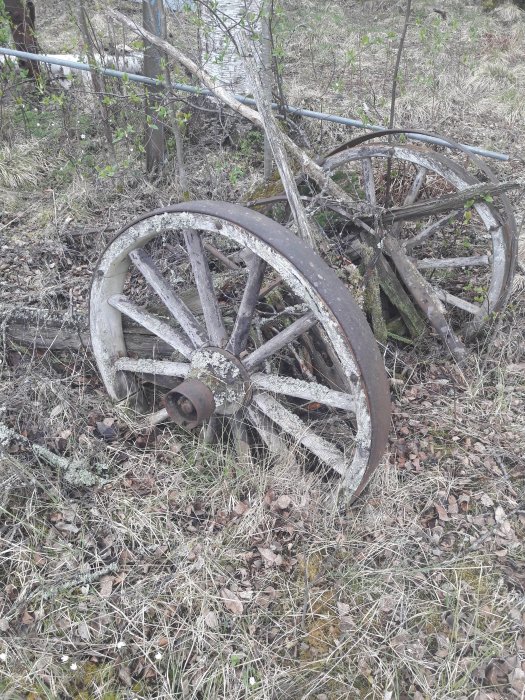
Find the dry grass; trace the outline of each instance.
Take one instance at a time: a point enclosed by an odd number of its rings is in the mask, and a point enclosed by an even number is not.
[[[37,465],[23,450],[6,456],[3,463],[2,582],[5,663],[1,668],[5,698],[13,687],[37,697],[244,698],[367,697],[473,698],[475,689],[492,683],[489,662],[502,658],[512,665],[499,681],[506,685],[522,649],[522,558],[523,516],[520,442],[524,433],[522,408],[525,392],[511,341],[502,334],[493,339],[492,363],[463,377],[445,363],[428,367],[396,358],[411,374],[398,389],[391,452],[365,496],[354,508],[326,506],[330,485],[300,474],[294,466],[259,464],[249,471],[227,454],[212,454],[176,434],[159,432],[146,448],[139,447],[141,432],[126,415],[106,402],[89,363],[73,368],[25,358],[4,380],[4,389],[18,385],[25,404],[16,411],[12,389],[6,415],[19,429],[44,430],[49,444],[55,445],[68,430],[66,454],[95,454],[110,465],[108,484],[90,491],[72,489],[45,465]],[[92,430],[92,412],[115,418],[120,436],[107,445]],[[224,604],[229,595],[243,607],[232,610]]]
[[[42,153],[39,149],[35,140],[34,140],[15,146],[10,146],[6,145],[0,148],[0,187],[10,189],[15,189],[27,187],[33,188],[37,185],[39,176],[42,172],[45,166],[45,161]]]
[[[474,351],[473,365],[461,373],[434,342],[409,351],[391,346],[384,349],[395,407],[389,451],[369,488],[354,506],[332,502],[332,485],[292,464],[243,465],[227,453],[210,453],[195,439],[167,429],[147,433],[125,407],[110,404],[88,353],[55,355],[1,344],[0,419],[65,456],[107,463],[107,482],[95,488],[75,488],[24,448],[12,445],[0,459],[0,698],[165,699],[470,700],[523,697],[525,642],[525,505],[523,501],[525,296],[519,282],[506,312]],[[112,178],[96,174],[108,163],[96,128],[83,140],[84,122],[57,148],[56,135],[38,143],[46,176],[34,184],[31,167],[26,167],[25,191],[15,192],[0,223],[1,312],[23,305],[84,311],[90,275],[102,247],[116,228],[139,213],[181,198],[176,182],[146,183],[125,143],[120,144],[123,165]],[[398,120],[520,155],[522,103],[504,95],[522,80],[519,53],[524,21],[507,8],[486,17],[474,6],[451,2],[447,24],[438,24],[429,4],[420,14],[431,51],[419,42],[419,28],[413,27],[406,56]],[[390,3],[369,2],[344,14],[338,3],[327,3],[322,20],[326,42],[317,44],[319,3],[303,2],[303,23],[289,28],[288,52],[304,59],[287,65],[291,103],[317,107],[347,114],[359,114],[365,101],[375,121],[385,117],[395,39],[386,35],[399,27]],[[258,165],[224,147],[209,153],[191,144],[188,156],[193,197],[237,199],[254,185]],[[342,129],[309,124],[306,132],[320,150],[343,138]],[[95,426],[102,419],[114,419],[115,439],[104,442]],[[17,161],[31,164],[29,144],[18,131]],[[518,159],[497,168],[502,177],[522,176]],[[356,48],[355,63],[343,70],[345,51]],[[335,76],[346,75],[343,88],[332,89]],[[384,43],[361,41],[376,31]],[[65,153],[75,165],[63,171]],[[44,15],[45,27],[57,18]]]

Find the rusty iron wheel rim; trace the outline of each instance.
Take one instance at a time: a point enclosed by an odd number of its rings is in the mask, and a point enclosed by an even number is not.
[[[354,497],[359,494],[379,462],[386,444],[390,420],[390,405],[388,385],[382,359],[366,319],[337,275],[308,247],[280,225],[258,213],[237,205],[219,202],[189,202],[152,212],[126,226],[105,249],[94,272],[90,300],[90,324],[93,350],[103,381],[112,399],[120,401],[139,392],[141,378],[153,375],[172,376],[177,383],[192,377],[205,383],[223,408],[212,415],[230,418],[234,435],[241,419],[271,452],[296,450],[314,456],[316,463],[338,473],[346,490]],[[189,294],[188,282],[180,282],[174,297],[166,289],[165,269],[159,270],[164,252],[155,260],[150,256],[164,250],[166,239],[182,242],[170,247],[187,255],[176,269],[190,269],[191,283],[198,293],[201,311],[188,313],[177,294]],[[170,359],[128,358],[122,324],[123,315],[132,319],[169,344],[174,352]],[[226,393],[218,391],[214,378],[202,373],[205,362],[191,362],[203,348],[221,351],[231,380]],[[328,363],[335,364],[340,382],[337,387],[306,362],[314,333],[323,341]],[[235,252],[229,256],[242,269],[237,278],[247,280],[236,287],[221,266],[224,261],[208,252],[218,240]],[[129,286],[130,276],[139,275],[153,300],[162,299],[163,314],[153,314],[122,292],[133,295],[142,285]],[[269,304],[268,280],[279,285],[279,303]],[[238,377],[229,356],[238,360],[247,376]],[[328,439],[329,425],[335,425],[336,437]],[[236,445],[246,441],[245,436],[235,435]],[[223,288],[215,283],[226,278]],[[212,278],[210,287],[206,281],[206,274]]]

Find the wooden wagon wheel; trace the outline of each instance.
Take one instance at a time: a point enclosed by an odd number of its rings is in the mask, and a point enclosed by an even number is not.
[[[418,275],[430,284],[436,297],[444,303],[445,315],[452,327],[467,338],[477,333],[504,304],[510,289],[516,254],[516,228],[511,208],[504,193],[497,195],[500,206],[496,206],[494,197],[478,198],[454,206],[453,193],[469,190],[481,182],[472,174],[444,154],[413,145],[368,142],[336,152],[325,159],[323,167],[341,180],[355,199],[357,213],[360,202],[365,202],[371,209],[372,216],[357,216],[354,220],[361,229],[360,235],[368,241],[370,232],[376,237],[385,237],[383,248],[410,292],[413,282],[398,265],[397,250],[414,264]],[[430,207],[437,209],[434,213],[428,211]],[[390,166],[390,184],[387,172]]]
[[[208,436],[226,435],[246,455],[254,442],[273,453],[292,448],[315,466],[340,475],[343,485],[355,496],[361,491],[379,461],[387,439],[390,409],[387,381],[380,354],[364,316],[334,272],[304,244],[283,227],[260,214],[240,206],[218,202],[192,202],[152,212],[123,229],[103,253],[94,274],[90,300],[90,326],[93,350],[105,387],[114,401],[140,394],[157,421],[169,418],[189,429],[203,425]],[[126,349],[122,327],[123,315],[149,331],[174,350],[169,360],[152,355],[132,358]],[[337,370],[338,386],[320,368],[312,364],[308,349],[321,338],[326,366]]]
[[[421,333],[422,325],[413,303],[417,304],[455,357],[461,362],[465,356],[465,347],[457,332],[467,339],[475,335],[505,303],[510,290],[517,249],[517,234],[512,208],[504,193],[517,183],[498,183],[490,169],[478,158],[467,153],[464,147],[441,137],[443,144],[464,152],[483,182],[449,157],[428,148],[396,143],[369,143],[379,138],[409,133],[401,128],[363,135],[341,146],[318,162],[332,175],[344,197],[329,199],[310,182],[313,189],[302,191],[313,212],[317,212],[326,232],[326,210],[333,210],[340,218],[332,228],[338,235],[331,238],[338,251],[359,260],[359,244],[364,242],[368,260],[372,248],[377,251],[371,258],[378,270],[379,282],[385,294],[399,310],[411,335],[415,337]],[[286,219],[285,194],[249,203],[284,223]],[[412,134],[434,135],[411,130]]]

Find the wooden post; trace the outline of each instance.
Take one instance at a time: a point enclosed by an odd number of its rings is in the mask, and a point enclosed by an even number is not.
[[[164,127],[162,122],[158,117],[156,110],[158,103],[158,96],[161,92],[160,87],[147,86],[146,95],[146,117],[145,134],[146,168],[148,173],[157,172],[162,168],[165,158],[165,146]],[[163,0],[143,0],[143,25],[145,29],[161,39],[166,39],[166,27]],[[155,78],[164,73],[161,68],[162,53],[157,47],[145,40],[144,57],[144,74],[148,77]]]

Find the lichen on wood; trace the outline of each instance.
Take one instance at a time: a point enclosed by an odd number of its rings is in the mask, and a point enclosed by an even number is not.
[[[6,450],[13,442],[18,443],[32,451],[34,455],[60,471],[62,476],[67,483],[74,486],[91,486],[100,485],[108,481],[100,475],[108,472],[108,465],[102,464],[89,464],[88,460],[69,459],[51,452],[48,448],[32,442],[0,421],[0,452]]]
[[[364,306],[364,310],[369,314],[374,334],[379,343],[386,344],[388,336],[387,329],[381,302],[379,280],[374,258],[377,257],[370,246],[364,244],[361,246],[363,265],[363,277],[365,281]]]

